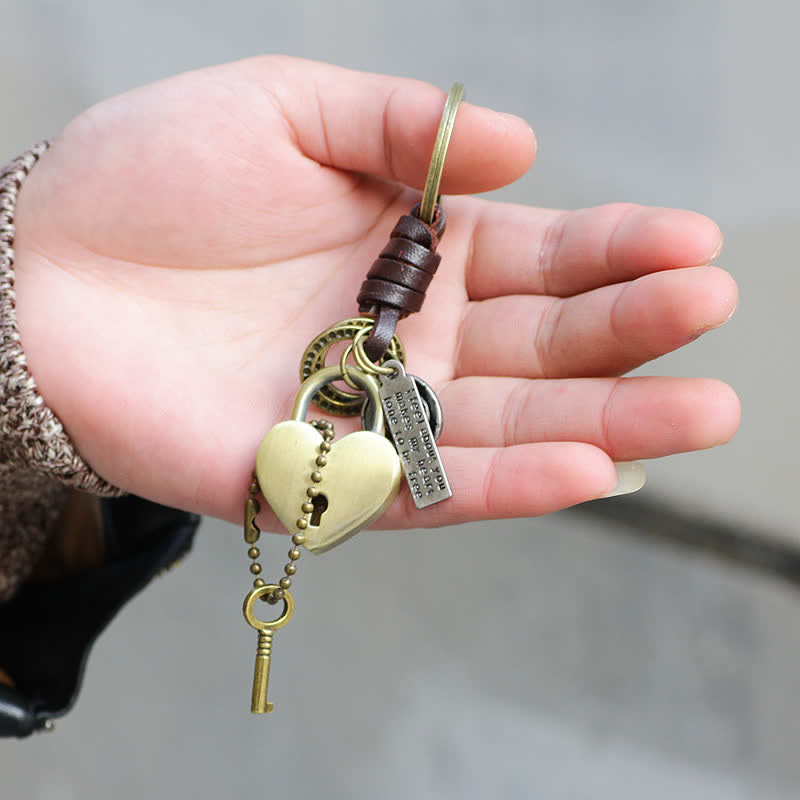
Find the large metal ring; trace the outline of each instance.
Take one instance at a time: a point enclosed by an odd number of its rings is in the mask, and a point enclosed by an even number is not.
[[[421,220],[429,225],[433,224],[435,206],[439,198],[439,188],[442,176],[446,156],[459,105],[463,97],[464,91],[464,85],[460,83],[454,83],[451,88],[444,107],[433,150],[419,214]]]
[[[310,343],[302,357],[300,367],[300,378],[303,382],[314,373],[326,366],[325,361],[330,348],[339,342],[353,340],[361,329],[371,329],[374,324],[374,318],[363,316],[343,320],[322,332]],[[338,416],[353,416],[359,414],[364,401],[364,394],[344,391],[331,383],[322,387],[313,398],[314,404],[327,413]],[[395,334],[382,361],[394,358],[405,364],[405,351],[399,338]]]

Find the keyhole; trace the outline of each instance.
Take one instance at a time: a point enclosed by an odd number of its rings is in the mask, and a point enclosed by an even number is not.
[[[328,509],[328,502],[327,497],[323,494],[317,494],[311,501],[314,507],[313,511],[308,524],[312,527],[319,527],[322,514]]]

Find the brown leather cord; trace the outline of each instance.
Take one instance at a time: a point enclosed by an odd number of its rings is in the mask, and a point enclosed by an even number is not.
[[[424,300],[425,294],[406,285],[393,283],[391,278],[384,272],[379,279],[369,278],[362,283],[361,296],[372,294],[381,296],[381,304],[397,307],[401,310],[401,316],[419,311]]]
[[[416,264],[422,269],[434,274],[438,265],[439,257],[434,255],[435,261],[431,261],[431,250],[411,240],[396,237],[390,240],[381,253],[380,257],[412,264]]]
[[[418,217],[420,207],[418,203],[409,214],[401,217],[392,231],[390,241],[373,263],[358,294],[359,312],[375,314],[376,323],[363,346],[369,359],[377,363],[384,354],[395,332],[397,322],[402,318],[421,309],[427,289],[440,263],[440,256],[435,252],[446,226],[445,214],[440,205],[436,205],[433,222],[430,226]]]
[[[363,345],[368,358],[374,362],[378,362],[386,351],[394,335],[401,313],[400,308],[385,305],[378,308],[369,308],[366,313],[371,313],[375,315],[375,324]]]
[[[368,283],[369,279],[382,280],[393,282],[422,294],[423,298],[425,291],[433,278],[433,274],[404,263],[383,258],[375,261],[367,276]],[[409,307],[408,311],[415,311],[419,309]]]

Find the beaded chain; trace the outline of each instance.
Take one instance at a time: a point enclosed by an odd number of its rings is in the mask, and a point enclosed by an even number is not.
[[[284,566],[284,576],[278,582],[278,588],[263,597],[264,601],[274,604],[283,599],[286,591],[292,586],[292,578],[297,572],[296,563],[302,554],[298,547],[305,543],[306,538],[304,532],[308,527],[313,515],[317,508],[315,501],[321,494],[317,485],[322,479],[322,470],[327,464],[327,455],[332,447],[331,442],[335,436],[334,425],[326,420],[315,420],[309,423],[321,433],[322,439],[319,445],[319,454],[314,461],[317,468],[310,473],[311,484],[306,490],[307,499],[303,503],[301,509],[302,514],[295,522],[298,531],[292,535],[293,546],[288,553],[289,561]],[[256,524],[255,519],[260,510],[260,504],[257,498],[260,492],[260,487],[254,471],[248,490],[250,495],[246,502],[244,536],[246,542],[250,545],[248,556],[253,562],[250,566],[250,571],[255,577],[253,585],[257,589],[268,584],[260,577],[262,567],[258,560],[260,551],[256,544],[260,536],[260,531]]]

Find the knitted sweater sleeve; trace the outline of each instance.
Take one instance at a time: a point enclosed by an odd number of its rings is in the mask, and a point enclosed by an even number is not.
[[[32,571],[41,556],[64,505],[69,487],[104,497],[115,497],[124,494],[94,472],[78,453],[60,421],[46,405],[37,390],[35,379],[28,368],[16,320],[15,305],[14,219],[16,199],[25,178],[47,148],[47,143],[42,143],[18,157],[0,171],[0,603],[7,602]]]

